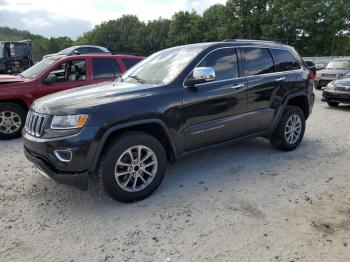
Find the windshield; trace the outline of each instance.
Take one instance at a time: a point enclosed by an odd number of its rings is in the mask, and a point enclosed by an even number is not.
[[[75,47],[70,47],[62,50],[57,54],[65,55],[69,55],[73,53],[73,51],[77,48]]]
[[[128,70],[122,77],[126,81],[138,81],[142,83],[157,84],[168,84],[172,82],[182,71],[207,45],[194,45],[190,46],[184,46],[167,49],[156,53],[150,56],[137,64]]]
[[[40,75],[48,68],[54,63],[55,63],[58,58],[52,57],[51,57],[41,61],[28,69],[21,73],[21,76],[27,78],[35,78]]]
[[[0,43],[0,58],[3,58],[4,56],[4,43]]]
[[[329,69],[341,69],[350,70],[350,60],[336,60],[329,62],[329,63],[326,68]]]

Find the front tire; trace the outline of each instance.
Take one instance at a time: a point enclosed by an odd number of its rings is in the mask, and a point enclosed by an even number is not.
[[[107,193],[116,200],[123,202],[133,202],[144,199],[155,191],[161,183],[165,173],[167,161],[166,153],[161,143],[154,137],[142,132],[136,131],[132,131],[124,134],[119,137],[110,144],[103,156],[99,166],[99,174],[102,178],[103,185]]]
[[[0,105],[0,139],[2,140],[6,140],[16,138],[21,136],[21,133],[23,128],[25,124],[26,114],[27,113],[25,109],[21,106],[13,103],[3,103],[1,104]]]
[[[270,141],[273,147],[280,150],[289,151],[295,149],[301,142],[303,138],[305,130],[305,116],[303,112],[299,107],[293,106],[287,106],[283,115],[279,122],[277,128],[270,138]]]
[[[338,107],[339,105],[339,103],[337,102],[327,102],[327,104],[331,107]]]

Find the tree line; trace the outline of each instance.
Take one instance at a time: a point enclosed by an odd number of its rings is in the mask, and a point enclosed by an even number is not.
[[[232,38],[273,40],[294,46],[303,56],[309,56],[350,55],[350,0],[228,0],[225,5],[219,4],[211,6],[201,15],[193,11],[181,11],[174,14],[170,20],[161,18],[145,22],[139,20],[137,16],[131,15],[125,15],[117,19],[104,22],[97,26],[74,41],[66,37],[48,39],[41,36],[32,36],[34,49],[43,52],[52,53],[71,45],[77,44],[92,44],[104,46],[114,52],[132,53],[146,55],[168,47],[185,44],[210,41],[219,41]],[[3,28],[0,28],[0,40],[2,36]]]

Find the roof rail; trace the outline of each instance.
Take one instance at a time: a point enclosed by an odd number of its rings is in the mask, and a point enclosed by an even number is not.
[[[224,39],[223,42],[261,42],[270,43],[281,44],[281,43],[274,41],[264,40],[260,40],[244,39]]]

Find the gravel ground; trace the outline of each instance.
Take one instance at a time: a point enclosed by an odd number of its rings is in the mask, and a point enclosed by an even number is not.
[[[260,261],[350,261],[350,138],[350,105],[332,109],[320,101],[320,92],[316,91],[317,99],[313,114],[307,123],[307,129],[303,143],[297,150],[287,153],[273,150],[265,139],[254,139],[196,154],[174,165],[170,165],[166,176],[159,190],[146,200],[133,204],[124,204],[113,201],[103,191],[101,185],[94,185],[86,192],[58,184],[38,175],[22,153],[21,140],[1,141],[0,178],[0,261]]]

